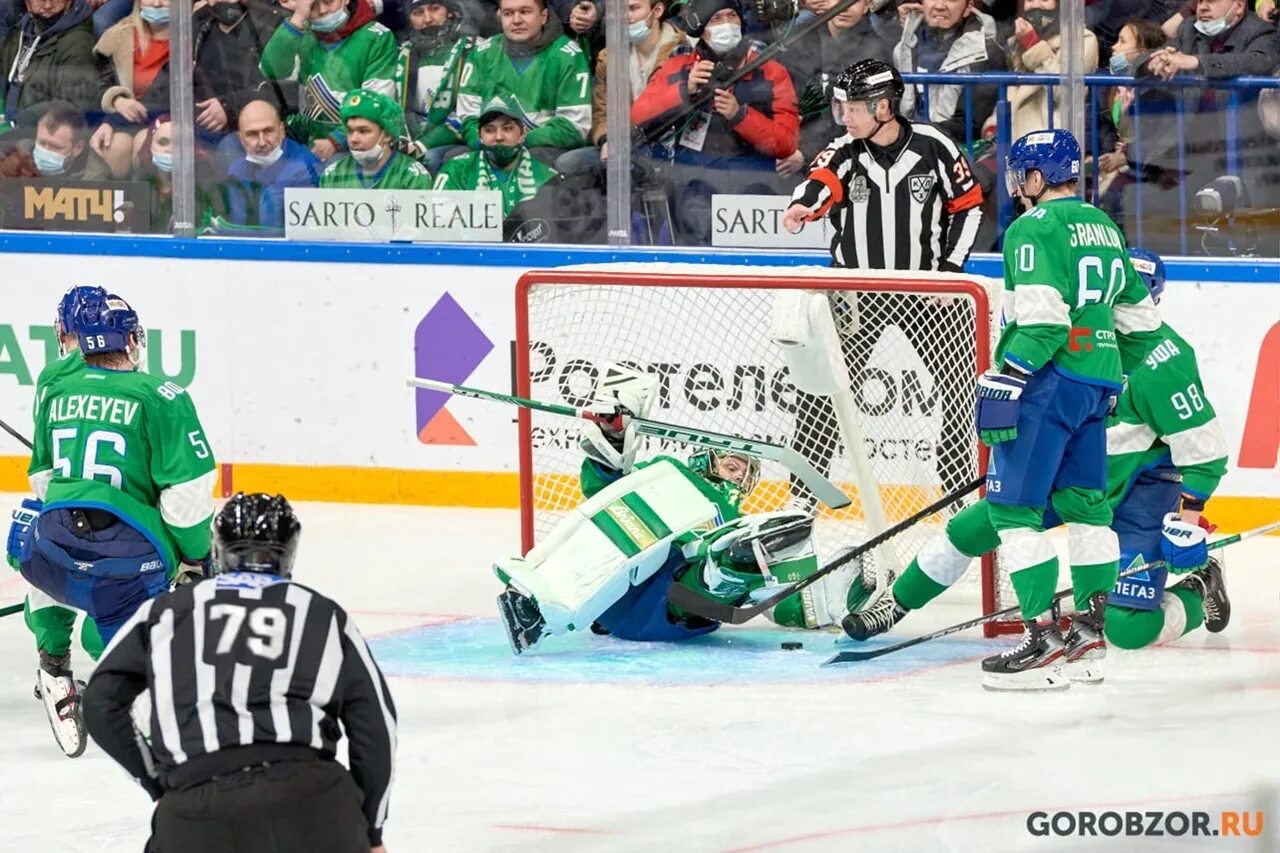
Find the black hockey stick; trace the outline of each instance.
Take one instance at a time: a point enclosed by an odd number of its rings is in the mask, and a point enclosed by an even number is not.
[[[2,429],[22,444],[29,450],[34,450],[32,443],[4,421],[0,419],[0,429]]]
[[[981,487],[986,477],[980,477],[868,540],[838,556],[809,577],[780,589],[765,599],[749,606],[736,606],[715,601],[694,589],[679,583],[672,584],[668,592],[668,602],[694,615],[724,624],[742,624],[761,614],[825,576],[908,529],[920,521],[938,512]]]
[[[840,651],[821,665],[828,666],[869,660],[1007,617],[1020,615],[1020,606],[1014,606],[896,644],[866,651]],[[1208,550],[1216,550],[1252,537],[1265,534],[1280,528],[1280,520],[1254,529],[1222,538],[1208,544]],[[1158,560],[1128,569],[1119,573],[1119,579],[1164,566],[1164,560]],[[1056,593],[1051,601],[1055,603],[1074,592],[1073,588],[1067,588]]]
[[[6,616],[22,612],[24,609],[24,604],[20,602],[16,604],[3,607],[0,607],[0,617]]]

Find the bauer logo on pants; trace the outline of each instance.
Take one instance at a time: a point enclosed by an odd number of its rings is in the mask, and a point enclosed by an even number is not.
[[[446,291],[416,326],[414,339],[416,376],[456,384],[464,384],[493,348],[493,344],[459,304]],[[451,395],[444,392],[419,389],[415,392],[416,431],[419,441],[425,444],[460,445],[476,445],[475,441],[445,407]]]

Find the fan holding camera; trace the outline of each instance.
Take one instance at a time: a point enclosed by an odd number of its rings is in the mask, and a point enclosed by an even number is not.
[[[752,193],[775,194],[782,192],[774,173],[776,160],[790,156],[797,148],[799,123],[797,97],[788,73],[779,61],[771,60],[740,76],[738,71],[764,48],[743,38],[743,8],[740,0],[694,0],[680,13],[687,32],[697,43],[678,48],[661,67],[631,107],[631,122],[642,130],[659,127],[673,115],[687,113],[656,143],[654,156],[672,163],[671,198],[677,235],[681,244],[708,245],[711,231],[711,196],[716,193]],[[699,104],[690,112],[689,104]]]

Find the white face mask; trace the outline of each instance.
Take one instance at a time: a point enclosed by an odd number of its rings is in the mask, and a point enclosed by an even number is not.
[[[704,39],[711,49],[718,55],[722,56],[728,53],[738,46],[742,37],[741,25],[731,23],[725,23],[707,27],[704,34]]]
[[[1199,32],[1207,37],[1213,38],[1221,34],[1229,28],[1228,15],[1223,17],[1206,21],[1197,20],[1194,24],[1194,28]]]
[[[257,155],[250,152],[246,152],[246,160],[251,163],[263,167],[272,165],[280,159],[283,153],[283,144],[276,147],[273,151],[265,155]]]
[[[361,151],[351,150],[351,155],[358,165],[365,167],[369,167],[377,164],[384,152],[384,147],[379,142],[366,151]]]
[[[629,24],[628,31],[629,40],[633,45],[644,41],[650,34],[652,30],[647,19]]]

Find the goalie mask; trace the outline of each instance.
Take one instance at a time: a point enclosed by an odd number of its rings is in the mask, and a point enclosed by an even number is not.
[[[705,539],[702,581],[710,594],[731,600],[812,574],[817,568],[812,536],[813,518],[804,513],[783,512],[764,515],[745,516],[710,532]]]
[[[737,453],[711,450],[703,450],[689,457],[688,467],[725,493],[729,500],[736,506],[748,497],[760,482],[760,464],[758,459]]]

